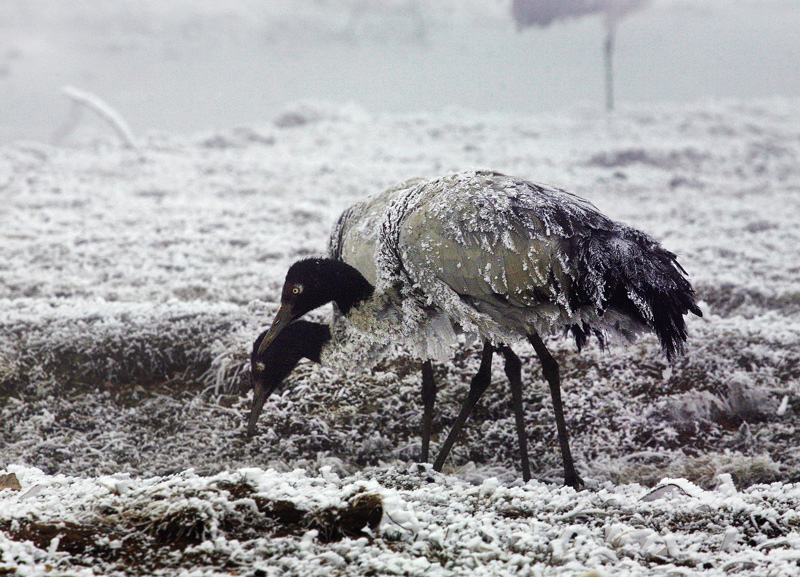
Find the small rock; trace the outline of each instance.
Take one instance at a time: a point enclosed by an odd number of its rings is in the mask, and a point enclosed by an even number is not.
[[[17,491],[21,490],[21,486],[14,472],[8,474],[0,474],[0,490],[9,489]]]

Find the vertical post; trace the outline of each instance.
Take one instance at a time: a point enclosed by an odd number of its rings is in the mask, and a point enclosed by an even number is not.
[[[614,109],[613,70],[613,57],[615,30],[615,24],[610,17],[606,21],[606,34],[604,55],[605,57],[605,82],[606,104],[606,111],[610,114]]]

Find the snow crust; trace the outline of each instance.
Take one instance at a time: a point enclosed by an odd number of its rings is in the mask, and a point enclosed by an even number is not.
[[[0,492],[0,566],[24,575],[44,575],[51,567],[66,575],[113,574],[116,569],[67,551],[68,535],[39,545],[10,537],[11,523],[41,518],[63,525],[88,522],[104,502],[135,508],[181,507],[190,501],[211,520],[230,515],[230,498],[212,490],[192,502],[188,490],[203,490],[221,479],[248,478],[261,493],[312,508],[345,501],[353,484],[381,495],[386,516],[371,534],[326,544],[313,534],[241,538],[220,525],[195,545],[174,551],[170,574],[254,573],[311,575],[372,573],[530,575],[797,574],[800,395],[800,228],[800,101],[776,99],[627,108],[610,118],[582,108],[556,115],[524,116],[457,111],[403,115],[374,115],[332,105],[291,107],[308,122],[242,127],[185,137],[154,133],[138,138],[138,150],[125,149],[112,138],[69,149],[25,142],[0,149],[0,470],[18,474],[23,490]],[[407,469],[419,451],[420,380],[417,362],[391,352],[369,371],[358,365],[336,371],[303,362],[266,405],[254,441],[242,439],[250,397],[234,394],[247,384],[247,361],[252,342],[273,316],[286,269],[300,257],[325,254],[333,223],[346,206],[413,176],[430,178],[471,168],[486,168],[568,188],[609,216],[648,233],[679,257],[701,299],[704,319],[690,319],[686,355],[669,368],[652,337],[603,352],[591,345],[578,355],[570,341],[554,338],[548,342],[561,366],[566,414],[577,468],[591,489],[578,494],[544,482],[561,476],[550,403],[533,351],[517,346],[523,364],[527,428],[536,481],[522,487],[518,480],[515,433],[503,371],[496,365],[490,386],[441,475]],[[432,450],[445,437],[477,367],[477,346],[461,341],[452,360],[434,369],[439,388]],[[209,551],[219,551],[236,563],[222,568]],[[311,317],[326,323],[331,312],[321,309]]]
[[[210,558],[236,575],[259,570],[266,574],[323,575],[345,572],[349,575],[394,574],[427,576],[478,575],[551,575],[585,573],[628,575],[728,575],[732,572],[795,575],[800,554],[799,513],[800,488],[796,485],[759,485],[739,492],[728,475],[722,475],[715,490],[704,490],[683,479],[665,479],[654,491],[637,485],[606,485],[581,493],[536,482],[510,487],[492,476],[475,485],[432,472],[428,467],[384,468],[342,478],[325,466],[317,477],[302,470],[282,473],[252,467],[203,477],[189,470],[168,477],[134,478],[127,475],[87,478],[45,474],[33,467],[11,466],[23,486],[19,492],[4,491],[0,505],[0,522],[18,523],[28,519],[74,525],[110,523],[116,517],[136,513],[154,521],[192,509],[206,521],[202,540],[183,551],[201,559],[197,567],[173,567],[153,574],[218,575]],[[291,501],[299,510],[312,511],[341,505],[351,494],[367,492],[379,496],[384,509],[380,525],[361,536],[325,545],[315,541],[313,531],[297,536],[260,535],[244,541],[229,537],[222,519],[242,505],[265,499],[275,502]],[[46,575],[54,569],[75,575],[128,574],[111,564],[94,565],[91,555],[80,559],[58,551],[58,536],[46,552],[0,535],[3,568],[21,575]],[[238,500],[230,487],[247,482],[253,495]],[[768,538],[760,531],[766,526],[775,536]],[[83,570],[71,570],[74,563],[88,565]]]

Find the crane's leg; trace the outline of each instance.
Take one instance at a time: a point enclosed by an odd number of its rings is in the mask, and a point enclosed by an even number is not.
[[[521,361],[511,348],[505,345],[501,345],[497,350],[503,354],[505,361],[505,372],[509,380],[512,399],[512,405],[515,416],[518,438],[523,479],[526,483],[531,477],[529,458],[527,448],[527,439],[525,428],[522,394]]]
[[[434,464],[434,470],[441,471],[447,457],[463,427],[480,398],[490,384],[491,378],[491,366],[494,349],[490,342],[485,342],[479,369],[472,379],[469,392],[461,408],[460,412],[447,437],[438,455]]]
[[[565,485],[571,486],[577,489],[585,484],[576,472],[571,454],[561,398],[559,368],[557,362],[548,351],[538,334],[530,333],[527,338],[533,346],[542,364],[543,374],[549,385],[552,399],[565,474]]]
[[[422,395],[423,407],[422,430],[421,434],[422,442],[419,462],[424,463],[428,463],[430,441],[433,413],[437,391],[437,387],[434,380],[432,364],[429,359],[422,364]]]

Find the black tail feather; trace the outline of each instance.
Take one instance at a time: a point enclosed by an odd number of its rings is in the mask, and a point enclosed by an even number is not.
[[[594,231],[580,242],[574,255],[578,259],[577,270],[586,271],[577,281],[576,298],[586,299],[597,308],[597,313],[602,316],[610,309],[655,332],[669,363],[681,354],[688,334],[684,317],[687,313],[703,316],[695,301],[695,293],[675,255],[646,234],[620,224],[611,231]],[[587,332],[583,328],[575,337],[585,342]]]

